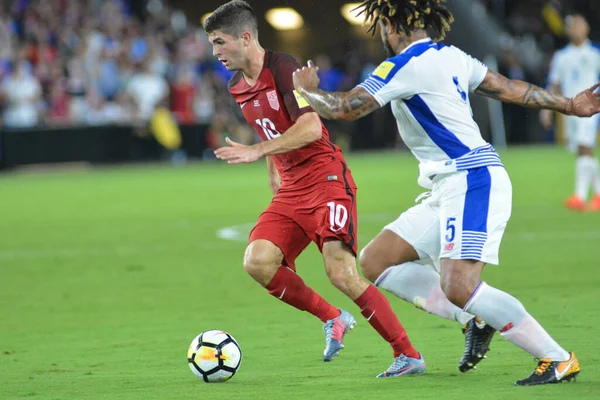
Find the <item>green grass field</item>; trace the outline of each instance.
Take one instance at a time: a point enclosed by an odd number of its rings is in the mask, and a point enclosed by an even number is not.
[[[392,304],[417,347],[428,361],[427,375],[385,380],[373,378],[392,362],[390,348],[362,318],[346,342],[346,348],[332,364],[321,361],[324,340],[320,322],[309,314],[298,312],[272,298],[245,274],[241,265],[245,242],[218,238],[217,231],[229,227],[228,236],[243,236],[270,199],[264,163],[248,166],[194,165],[183,168],[159,166],[32,174],[7,174],[0,179],[0,399],[312,399],[585,399],[600,398],[600,214],[574,214],[562,208],[562,200],[572,192],[573,158],[561,149],[514,149],[502,155],[515,187],[513,216],[501,250],[502,267],[487,268],[485,280],[517,296],[559,342],[579,355],[583,370],[576,384],[531,388],[513,388],[512,382],[529,374],[535,365],[534,359],[496,335],[489,357],[478,370],[463,376],[456,367],[464,346],[460,326],[422,312],[390,295]],[[416,185],[417,165],[408,154],[349,156],[349,162],[359,187],[359,233],[361,246],[406,208],[422,190]],[[228,329],[240,343],[244,356],[240,372],[227,384],[202,384],[189,370],[186,360],[187,347],[196,334],[206,329]],[[313,245],[296,263],[304,280],[333,303],[361,316],[353,303],[329,285],[318,253]]]

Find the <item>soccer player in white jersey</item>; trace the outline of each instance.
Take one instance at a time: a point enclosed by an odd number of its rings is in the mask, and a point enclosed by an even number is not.
[[[297,91],[323,118],[343,120],[357,119],[391,102],[402,138],[420,163],[419,184],[431,189],[430,197],[404,213],[381,232],[363,251],[360,258],[365,276],[380,286],[402,298],[415,302],[426,310],[446,318],[465,312],[483,319],[506,339],[540,360],[531,376],[518,381],[516,385],[536,385],[572,380],[581,369],[575,355],[562,348],[526,310],[516,298],[481,281],[481,272],[486,264],[497,264],[500,242],[511,213],[512,189],[510,180],[498,154],[484,141],[472,116],[468,95],[470,91],[499,100],[537,109],[547,108],[570,115],[588,117],[600,112],[600,100],[593,92],[600,84],[571,98],[563,97],[522,81],[509,80],[458,49],[432,40],[427,32],[435,33],[434,40],[442,40],[454,19],[442,0],[364,0],[359,7],[373,31],[379,26],[383,42],[390,56],[359,86],[348,92],[329,93],[318,89],[317,69],[311,64],[294,72],[294,83]],[[439,274],[419,272],[426,268],[413,261],[429,258],[440,262]]]
[[[553,58],[549,75],[549,82],[552,92],[562,94],[568,97],[573,96],[595,83],[600,75],[600,46],[591,42],[588,37],[590,28],[584,17],[580,15],[573,15],[566,18],[567,32],[571,44],[556,52]],[[600,182],[599,163],[594,154],[598,129],[599,118],[595,116],[590,118],[581,118],[574,116],[565,117],[565,131],[568,142],[569,149],[577,154],[575,173],[575,193],[565,201],[565,207],[577,211],[600,211]],[[553,124],[553,113],[549,110],[544,110],[539,114],[542,125],[548,130]],[[594,191],[590,202],[586,204],[590,187]]]

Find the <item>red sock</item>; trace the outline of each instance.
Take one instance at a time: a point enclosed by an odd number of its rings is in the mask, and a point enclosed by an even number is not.
[[[301,277],[290,269],[282,266],[280,268],[266,288],[270,294],[288,304],[302,311],[306,311],[316,316],[323,322],[338,317],[341,313],[339,310],[331,305],[318,294],[305,284]]]
[[[368,321],[375,330],[392,346],[395,358],[402,354],[412,358],[420,358],[420,355],[412,345],[405,330],[394,313],[386,297],[376,288],[371,284],[360,297],[354,301],[361,308],[361,313]]]

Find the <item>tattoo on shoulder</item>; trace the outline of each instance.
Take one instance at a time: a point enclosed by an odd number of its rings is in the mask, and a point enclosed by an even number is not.
[[[488,74],[491,74],[491,79],[485,79],[481,84],[475,91],[475,93],[495,99],[499,99],[501,94],[502,94],[502,90],[499,86],[502,78],[499,74],[494,71],[488,70]]]

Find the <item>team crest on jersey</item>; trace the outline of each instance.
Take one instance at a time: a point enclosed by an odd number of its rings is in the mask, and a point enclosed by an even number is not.
[[[270,105],[274,110],[279,111],[280,107],[280,106],[278,98],[277,93],[274,89],[273,91],[267,92],[267,97]]]

